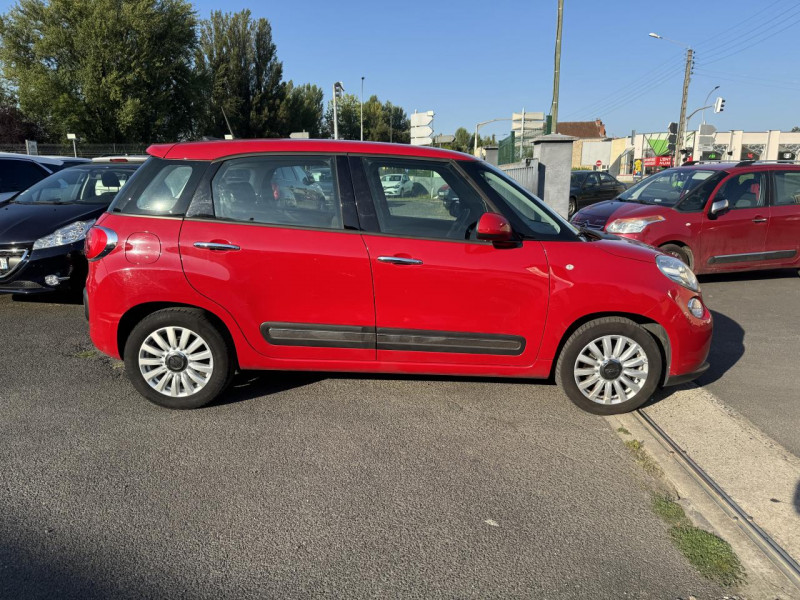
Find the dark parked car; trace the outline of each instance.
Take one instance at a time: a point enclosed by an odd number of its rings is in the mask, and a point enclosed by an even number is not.
[[[614,198],[626,189],[625,185],[606,172],[588,171],[573,171],[571,174],[569,208],[570,217],[581,208],[601,201]]]
[[[45,178],[0,207],[0,293],[18,293],[25,294],[47,292],[65,288],[83,289],[88,268],[83,253],[84,239],[87,231],[107,208],[116,194],[140,165],[140,161],[123,163],[89,163],[64,169]]]
[[[51,174],[65,168],[83,163],[88,163],[89,159],[64,157],[44,157],[10,153],[0,153],[0,204],[4,203],[17,194],[45,178]]]

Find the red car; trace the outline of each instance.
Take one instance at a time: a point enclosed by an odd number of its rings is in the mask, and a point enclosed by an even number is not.
[[[226,388],[236,370],[297,370],[555,378],[577,406],[602,415],[631,410],[646,401],[658,386],[689,380],[705,370],[712,325],[692,271],[678,260],[641,245],[599,234],[582,234],[497,169],[462,153],[406,145],[304,140],[246,140],[151,146],[150,158],[88,234],[85,253],[91,262],[85,297],[92,341],[104,353],[122,359],[133,386],[152,402],[171,408],[195,408],[210,402]],[[311,206],[276,202],[273,186],[277,170],[293,166],[308,172],[329,169],[333,177],[332,201]],[[380,182],[386,173],[404,173],[429,192],[410,198],[389,200]],[[458,201],[447,207],[436,192],[446,183]]]
[[[646,179],[622,193],[616,199],[587,207],[574,215],[571,222],[577,226],[600,230],[640,241],[681,259],[697,273],[800,267],[800,164],[746,161],[739,163],[701,163],[665,170]]]

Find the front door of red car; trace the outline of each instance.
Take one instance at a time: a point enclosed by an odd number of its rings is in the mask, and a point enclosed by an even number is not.
[[[536,358],[547,311],[549,278],[546,258],[541,242],[530,241],[513,248],[497,248],[474,237],[475,226],[482,213],[493,210],[464,175],[448,161],[410,159],[367,158],[353,159],[354,177],[364,181],[359,190],[359,211],[365,206],[374,211],[366,216],[374,219],[373,232],[363,236],[370,255],[374,279],[378,361],[427,364],[531,365]],[[387,197],[383,192],[381,176],[404,171],[411,179],[414,191],[405,198]],[[441,197],[437,192],[446,183],[451,193]]]
[[[707,212],[702,227],[699,263],[704,271],[713,271],[736,270],[749,268],[762,262],[769,222],[769,208],[766,201],[767,195],[767,175],[762,172],[748,172],[741,174],[734,174],[724,181],[707,206],[708,212],[713,201],[725,199],[729,204],[729,210],[719,215],[711,215]]]
[[[767,260],[783,264],[797,264],[800,260],[800,170],[773,170],[772,200],[770,208],[770,220],[765,248]]]
[[[310,368],[325,360],[374,361],[375,355],[372,277],[368,256],[357,227],[351,185],[333,185],[333,201],[322,206],[287,202],[280,192],[282,169],[326,169],[336,174],[335,157],[298,155],[290,156],[264,155],[231,159],[223,163],[210,182],[201,183],[180,233],[180,251],[186,276],[194,288],[229,312],[237,322],[248,341],[258,351],[273,358],[311,361]]]

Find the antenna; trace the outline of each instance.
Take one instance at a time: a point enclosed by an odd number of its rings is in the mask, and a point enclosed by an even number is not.
[[[224,107],[220,107],[227,126],[228,127],[231,138],[232,140],[235,136],[234,135],[231,127],[224,109]]]

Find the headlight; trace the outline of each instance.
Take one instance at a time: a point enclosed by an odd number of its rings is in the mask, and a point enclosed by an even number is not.
[[[666,255],[658,255],[656,258],[656,263],[660,271],[668,278],[686,288],[696,292],[700,290],[697,278],[688,266],[680,260],[674,257]]]
[[[77,221],[59,229],[49,235],[36,240],[33,246],[33,250],[42,249],[72,244],[84,239],[88,231],[96,221],[94,219],[89,221]]]
[[[606,231],[610,233],[639,233],[644,230],[647,226],[653,223],[665,220],[664,216],[658,215],[640,218],[616,219],[607,226]]]

